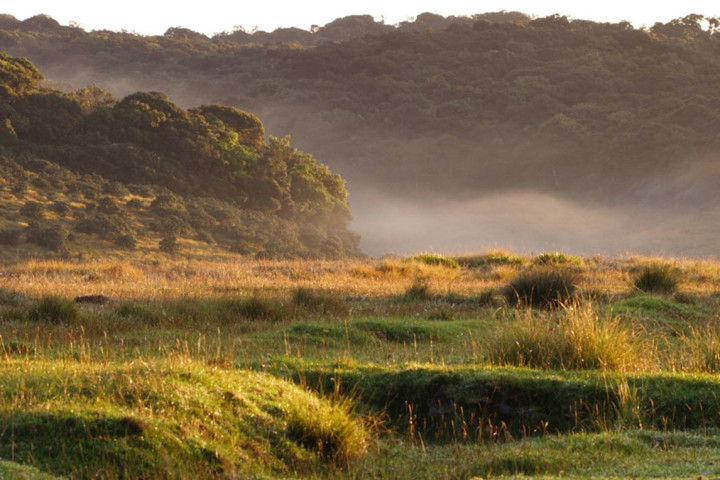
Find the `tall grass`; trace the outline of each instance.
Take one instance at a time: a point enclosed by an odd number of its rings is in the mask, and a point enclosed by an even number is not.
[[[643,267],[633,276],[633,283],[635,287],[643,292],[668,294],[675,292],[680,280],[680,272],[678,268],[666,263],[653,263]]]
[[[655,356],[650,345],[622,323],[619,318],[601,314],[596,306],[588,302],[565,305],[557,312],[540,313],[529,310],[516,311],[513,318],[486,341],[487,359],[494,364],[523,366],[548,369],[588,369],[634,371],[654,367]]]
[[[575,273],[567,269],[549,268],[534,268],[520,273],[511,280],[504,290],[505,299],[512,305],[517,304],[541,307],[552,307],[570,301],[575,293],[578,280]]]

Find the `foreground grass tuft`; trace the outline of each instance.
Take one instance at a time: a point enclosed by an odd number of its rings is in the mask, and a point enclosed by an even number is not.
[[[514,320],[487,340],[486,348],[488,360],[494,364],[523,366],[548,369],[595,369],[606,370],[635,371],[653,366],[652,349],[648,349],[629,328],[623,326],[617,317],[601,316],[593,305],[587,303],[567,306],[553,314],[538,315],[530,311],[516,312]]]

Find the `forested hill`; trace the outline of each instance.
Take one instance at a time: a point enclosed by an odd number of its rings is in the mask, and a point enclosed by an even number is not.
[[[0,16],[0,50],[27,57],[40,66],[53,87],[69,91],[94,83],[121,97],[136,91],[163,91],[184,107],[220,103],[256,113],[273,136],[291,135],[296,147],[311,152],[346,179],[357,227],[366,240],[385,232],[395,243],[377,241],[373,253],[408,245],[414,238],[401,236],[419,228],[415,222],[399,228],[410,204],[429,230],[446,231],[456,227],[441,223],[455,207],[440,200],[468,203],[521,191],[601,209],[662,208],[663,220],[686,219],[695,208],[720,206],[720,170],[716,167],[720,136],[715,126],[720,123],[720,22],[694,15],[646,28],[568,19],[561,16],[534,19],[516,12],[445,18],[430,13],[396,26],[384,25],[367,16],[348,17],[308,31],[229,32],[210,37],[175,27],[160,36],[142,36],[126,32],[86,31],[40,16],[22,20]],[[483,231],[470,234],[461,244],[473,249]],[[513,232],[490,236],[501,243],[519,236]],[[508,217],[491,204],[497,216],[485,222],[494,225]],[[473,224],[479,213],[470,213],[459,225]],[[517,218],[513,222],[545,222],[545,218]],[[655,215],[638,211],[639,217],[648,219]],[[639,246],[648,244],[645,237],[637,237]]]
[[[369,185],[392,192],[472,194],[492,188],[532,187],[578,195],[606,192],[625,195],[646,183],[649,175],[667,175],[691,162],[699,162],[718,148],[720,65],[720,37],[717,20],[691,16],[640,30],[626,23],[608,24],[554,17],[532,19],[521,14],[500,13],[446,19],[429,13],[395,27],[372,21],[372,17],[349,17],[292,37],[287,30],[251,34],[241,31],[219,34],[211,38],[180,28],[169,29],[165,35],[148,37],[104,31],[89,32],[40,16],[22,21],[6,16],[0,18],[0,49],[30,58],[54,81],[71,82],[75,88],[95,83],[119,95],[139,90],[164,90],[184,106],[221,102],[258,113],[274,135],[292,134],[299,147],[313,152],[350,180],[351,190]]]
[[[0,53],[0,243],[4,254],[54,252],[67,255],[75,253],[142,250],[172,253],[225,252],[276,257],[340,257],[359,254],[357,236],[346,230],[350,217],[344,181],[322,164],[291,146],[288,139],[266,138],[264,128],[258,117],[234,108],[213,104],[185,110],[172,103],[166,95],[156,92],[138,92],[119,99],[99,87],[83,88],[68,94],[40,86],[42,76],[29,60]]]

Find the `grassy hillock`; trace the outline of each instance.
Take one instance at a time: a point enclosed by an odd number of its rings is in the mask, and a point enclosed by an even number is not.
[[[3,138],[0,149],[0,241],[5,259],[34,255],[131,255],[133,251],[196,254],[235,254],[283,257],[296,256],[337,258],[358,255],[358,237],[347,230],[350,215],[343,180],[308,155],[293,148],[287,138],[265,140],[263,124],[252,115],[227,106],[207,105],[184,111],[159,92],[137,93],[118,100],[99,88],[88,88],[67,94],[37,86],[41,75],[28,60],[0,54],[0,120]]]
[[[263,374],[212,367],[181,358],[163,362],[134,360],[129,362],[95,363],[69,360],[49,361],[23,359],[22,355],[17,359],[5,361],[1,381],[5,392],[0,415],[3,420],[2,456],[23,463],[32,463],[44,471],[76,478],[96,478],[96,472],[101,472],[102,478],[210,478],[254,475],[267,472],[283,475],[293,472],[309,474],[321,467],[325,461],[340,464],[362,455],[366,447],[367,434],[359,421],[351,419],[343,405],[335,405],[295,386]]]

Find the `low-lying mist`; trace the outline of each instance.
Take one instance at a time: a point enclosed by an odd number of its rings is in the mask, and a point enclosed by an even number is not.
[[[629,205],[608,207],[580,204],[548,194],[525,191],[514,191],[467,200],[451,200],[420,203],[365,190],[351,193],[351,206],[354,218],[351,228],[362,236],[361,247],[368,255],[403,254],[425,251],[452,253],[478,252],[491,248],[504,248],[521,253],[535,253],[545,251],[564,251],[585,255],[599,254],[608,255],[634,254],[684,256],[711,256],[717,253],[716,239],[719,232],[715,221],[720,213],[717,208],[700,210],[690,207],[675,208]]]

